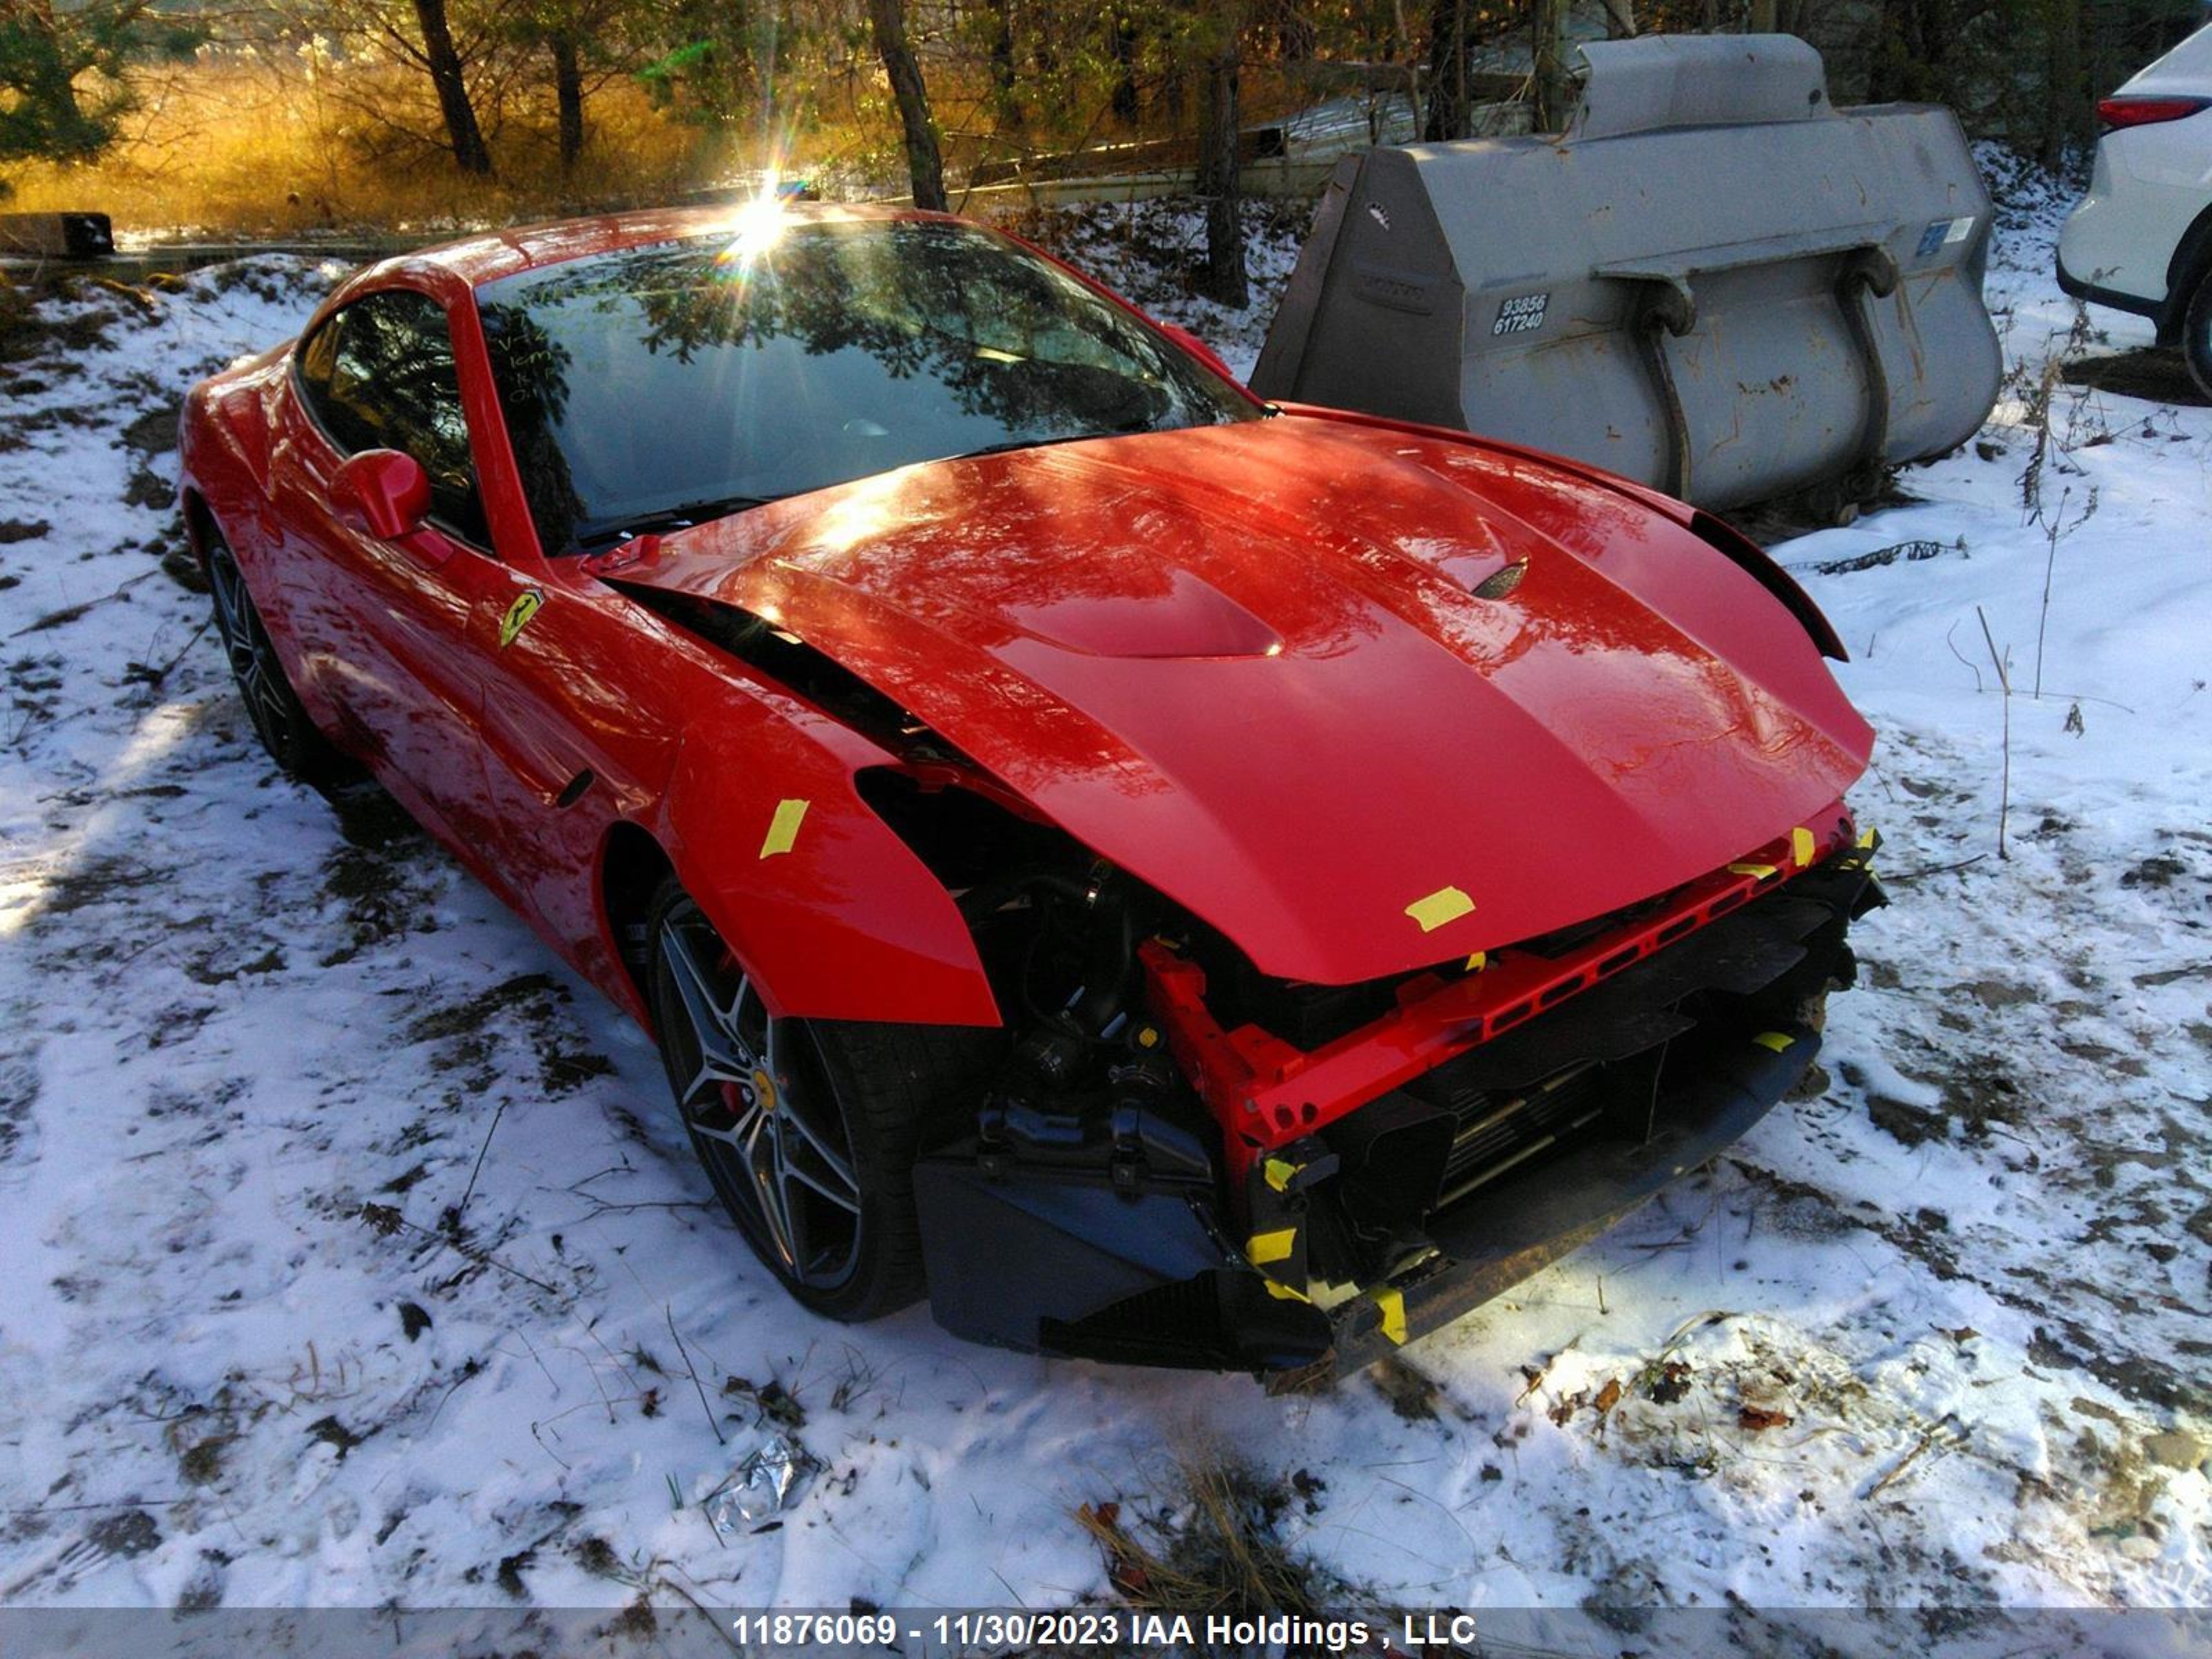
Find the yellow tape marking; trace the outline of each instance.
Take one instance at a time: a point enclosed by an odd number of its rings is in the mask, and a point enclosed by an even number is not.
[[[1279,1159],[1270,1158],[1264,1161],[1262,1167],[1263,1176],[1268,1187],[1278,1193],[1287,1191],[1290,1183],[1304,1167]]]
[[[1310,1303],[1310,1299],[1306,1294],[1292,1287],[1272,1279],[1262,1279],[1269,1296],[1276,1299],[1291,1300],[1301,1303]]]
[[[1861,848],[1872,850],[1878,845],[1878,836],[1875,830],[1869,826],[1863,831],[1857,840],[1856,845]]]
[[[1249,1242],[1247,1251],[1249,1259],[1255,1265],[1267,1265],[1289,1259],[1293,1253],[1297,1237],[1296,1228],[1291,1228],[1254,1235]]]
[[[777,805],[758,855],[762,859],[790,852],[793,847],[811,802],[804,799],[785,799]]]
[[[1771,879],[1778,873],[1774,866],[1752,862],[1740,862],[1729,865],[1727,868],[1732,873],[1753,877],[1762,881]]]
[[[1470,954],[1466,962],[1466,970],[1472,974],[1479,974],[1486,969],[1487,959],[1486,951],[1476,951]]]
[[[1470,896],[1455,885],[1449,885],[1417,900],[1405,908],[1405,914],[1416,921],[1424,933],[1431,932],[1474,911],[1476,907]]]
[[[1758,1034],[1752,1039],[1754,1043],[1778,1054],[1783,1053],[1794,1044],[1795,1037],[1781,1033],[1770,1031]]]
[[[1402,1293],[1395,1288],[1385,1288],[1372,1292],[1372,1299],[1381,1313],[1381,1330],[1393,1344],[1402,1346],[1408,1338]]]
[[[1801,826],[1791,830],[1792,854],[1794,861],[1800,869],[1809,867],[1813,862],[1816,848],[1815,839],[1810,829]]]
[[[529,588],[514,599],[502,617],[498,634],[498,647],[502,650],[509,647],[542,606],[544,596],[540,591]]]

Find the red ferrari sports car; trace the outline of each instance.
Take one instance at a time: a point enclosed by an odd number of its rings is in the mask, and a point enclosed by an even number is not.
[[[836,1319],[866,1320],[920,1297],[960,1335],[1060,1354],[1249,1369],[1285,1387],[1364,1364],[1534,1271],[1732,1140],[1806,1076],[1826,990],[1851,978],[1846,927],[1880,896],[1843,798],[1872,742],[1820,659],[1842,651],[1818,611],[1760,551],[1711,517],[1585,467],[1453,433],[1252,398],[1206,350],[1034,249],[967,222],[915,213],[772,207],[617,216],[487,235],[368,268],[336,290],[299,337],[194,387],[184,408],[182,506],[247,710],[277,763],[303,778],[362,765],[561,953],[656,1036],[690,1138],[745,1240],[798,1301]]]

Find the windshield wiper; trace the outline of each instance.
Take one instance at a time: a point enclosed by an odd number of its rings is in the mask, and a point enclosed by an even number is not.
[[[586,550],[617,544],[641,535],[689,528],[701,523],[769,504],[787,497],[781,495],[737,495],[685,502],[627,516],[611,523],[579,532],[574,538],[577,547]]]
[[[1055,435],[1013,439],[941,458],[949,460],[975,459],[1028,449],[1121,435],[1133,435],[1162,429],[1148,424],[1125,424],[1099,430]]]

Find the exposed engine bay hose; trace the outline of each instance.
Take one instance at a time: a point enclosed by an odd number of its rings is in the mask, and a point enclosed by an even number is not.
[[[1041,1022],[1087,1043],[1109,1042],[1117,1035],[1137,978],[1137,916],[1114,872],[1102,864],[1081,878],[1058,871],[1030,870],[980,884],[961,894],[956,902],[971,929],[979,929],[1003,914],[1015,900],[1027,898],[1036,923],[1020,967],[1020,994],[1029,1013]],[[1087,925],[1081,929],[1079,979],[1073,994],[1057,1008],[1039,1002],[1035,993],[1037,961],[1054,930],[1056,914],[1062,906],[1073,907]]]

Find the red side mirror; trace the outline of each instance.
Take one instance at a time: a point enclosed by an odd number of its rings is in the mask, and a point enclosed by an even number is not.
[[[396,541],[422,527],[430,507],[430,484],[425,470],[415,458],[396,450],[379,449],[357,453],[342,464],[334,476],[331,490],[331,504],[341,521],[380,540]]]
[[[1194,333],[1182,326],[1170,323],[1158,324],[1163,332],[1190,355],[1233,384],[1242,385],[1241,381],[1221,357]]]

